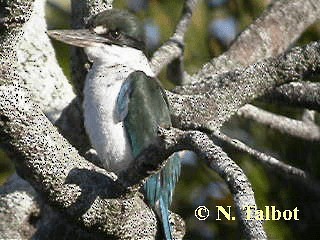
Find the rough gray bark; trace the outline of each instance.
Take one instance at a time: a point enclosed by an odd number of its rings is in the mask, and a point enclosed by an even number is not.
[[[208,167],[212,169],[220,175],[228,185],[229,188],[233,196],[238,221],[246,239],[268,239],[262,225],[262,221],[254,220],[252,219],[248,220],[245,211],[245,207],[249,206],[256,210],[257,208],[253,191],[250,183],[240,167],[232,160],[227,155],[219,146],[216,146],[206,134],[199,132],[192,132],[188,133],[185,141],[188,146],[188,149],[194,151],[202,159],[207,163]]]
[[[5,79],[6,78],[11,77],[11,69],[16,66],[16,53],[15,49],[20,40],[23,33],[21,29],[24,25],[29,19],[32,12],[31,9],[33,1],[26,1],[23,3],[15,4],[15,1],[7,1],[1,5],[1,13],[2,13],[0,21],[1,30],[0,34],[1,48],[0,54],[1,64],[1,77]]]
[[[5,237],[27,237],[52,238],[52,234],[71,231],[84,239],[88,236],[98,239],[106,237],[124,239],[152,239],[159,235],[156,218],[153,212],[146,206],[137,190],[145,178],[162,166],[166,157],[174,151],[185,149],[193,150],[215,171],[226,181],[233,195],[239,222],[246,239],[265,239],[266,235],[260,221],[246,221],[243,206],[249,205],[256,206],[253,191],[250,183],[239,167],[204,133],[198,131],[164,130],[159,132],[160,142],[139,157],[133,170],[118,176],[111,174],[87,161],[78,154],[77,149],[83,155],[90,146],[85,137],[81,119],[81,102],[82,84],[85,71],[85,58],[75,64],[74,70],[82,74],[75,75],[78,97],[66,108],[57,122],[64,137],[60,135],[52,124],[46,119],[41,110],[54,121],[72,97],[69,86],[55,62],[51,47],[42,31],[39,44],[29,44],[36,39],[31,36],[24,35],[26,45],[18,44],[19,37],[23,31],[31,27],[36,19],[41,22],[41,29],[45,29],[43,18],[43,1],[35,0],[35,5],[31,5],[33,1],[12,1],[7,1],[9,12],[3,11],[6,16],[0,19],[0,43],[0,138],[14,158],[17,170],[34,188],[16,176],[0,190],[0,202],[12,209],[0,208],[1,219],[13,217],[19,225],[11,228],[10,222],[4,221],[0,225]],[[276,57],[271,57],[282,52],[290,46],[310,24],[319,18],[320,2],[316,0],[286,0],[276,2],[258,19],[242,33],[227,52],[204,66],[196,75],[192,76],[193,84],[175,89],[175,93],[167,92],[171,103],[174,125],[182,129],[217,130],[242,106],[267,93],[271,94],[276,87],[284,83],[304,79],[307,74],[320,72],[320,42],[315,42],[303,47],[293,49]],[[188,0],[173,39],[156,52],[152,61],[157,72],[167,63],[182,56],[183,37],[196,1]],[[109,0],[106,5],[102,0],[73,1],[74,27],[83,26],[85,18],[100,10],[108,8]],[[175,234],[179,240],[184,234],[184,222],[174,214]],[[36,234],[30,216],[37,216],[40,210],[44,216],[38,220],[38,228]],[[52,85],[42,85],[37,83],[37,78],[51,79]],[[291,174],[301,175],[304,180],[304,172],[288,167],[286,170]],[[40,91],[46,91],[47,86],[51,95],[44,102]],[[301,101],[317,103],[317,98],[305,98]],[[41,59],[41,64],[34,64],[35,54]],[[22,209],[18,199],[25,199],[26,203]],[[19,63],[15,57],[17,46],[21,49],[18,55]],[[47,75],[43,73],[50,64],[51,71]],[[35,10],[30,21],[26,24],[32,10]],[[251,154],[262,157],[258,153],[251,150]],[[283,168],[284,164],[278,164],[278,168]],[[23,65],[16,71],[17,64]],[[27,86],[33,91],[31,96]],[[68,100],[62,96],[67,93]],[[45,198],[39,197],[34,190]],[[73,146],[64,139],[69,139]],[[315,97],[317,89],[313,88]],[[271,159],[263,155],[263,159]],[[299,136],[304,136],[305,130]],[[18,210],[21,214],[15,215]],[[317,183],[314,189],[318,189]]]
[[[86,161],[79,156],[77,152],[56,130],[41,112],[39,106],[29,97],[30,93],[14,67],[5,68],[6,73],[1,80],[0,89],[1,141],[9,152],[15,156],[14,160],[18,173],[26,179],[45,197],[46,201],[55,206],[56,210],[63,211],[69,220],[78,222],[86,229],[94,230],[99,234],[103,233],[104,237],[109,237],[123,239],[153,239],[157,234],[157,223],[154,213],[143,201],[138,192],[129,192],[122,188],[122,184],[109,174]],[[2,50],[3,55],[8,57],[8,61],[13,65],[17,65],[16,58],[8,55],[8,51],[12,50],[16,43],[4,39],[2,43],[6,46]],[[18,39],[13,30],[9,30],[9,38]],[[30,3],[28,10],[33,8]],[[177,231],[178,236],[184,235]],[[4,200],[11,196],[5,196]],[[30,212],[28,208],[25,212]],[[2,63],[1,67],[6,66]]]
[[[114,176],[99,168],[80,157],[75,149],[58,133],[54,127],[45,117],[27,95],[26,91],[18,86],[8,84],[0,86],[0,108],[1,140],[15,157],[15,164],[19,175],[28,180],[35,189],[43,194],[47,201],[63,212],[71,219],[77,221],[86,228],[91,227],[110,236],[114,236],[118,238],[141,239],[156,235],[156,222],[154,214],[146,205],[137,193],[126,193]],[[116,198],[122,196],[123,200]]]
[[[36,230],[35,222],[36,221],[32,222],[32,217],[36,219],[39,214],[39,207],[36,200],[37,196],[35,190],[31,187],[29,183],[23,180],[19,177],[17,175],[13,175],[8,181],[0,190],[0,215],[1,219],[0,224],[0,239],[26,239],[32,237]]]
[[[8,1],[1,4],[0,11],[2,14],[0,20],[0,41],[1,45],[0,56],[1,61],[0,64],[0,82],[16,81],[18,77],[17,73],[13,71],[17,65],[16,46],[19,42],[23,33],[21,29],[23,25],[27,22],[31,14],[33,1],[26,1],[16,4],[15,1]],[[33,231],[32,226],[28,223],[28,219],[32,210],[35,206],[34,199],[33,190],[29,191],[21,191],[21,186],[24,185],[17,182],[10,182],[6,185],[11,187],[3,187],[0,194],[1,208],[1,218],[4,219],[1,224],[1,238],[16,238],[30,236]],[[21,203],[22,199],[26,200],[22,206]],[[16,223],[15,227],[12,223]]]
[[[64,108],[68,105],[75,96],[69,83],[58,64],[56,59],[54,50],[50,41],[46,33],[47,27],[44,16],[45,14],[45,0],[37,0],[34,2],[32,14],[29,21],[23,26],[23,35],[17,50],[17,55],[18,59],[17,70],[20,76],[33,95],[33,100],[39,105],[46,115],[51,121],[56,121]]]
[[[286,84],[281,85],[269,93],[264,99],[268,101],[275,102],[282,104],[286,104],[290,106],[297,107],[303,107],[319,111],[320,109],[320,83],[297,81],[299,82],[293,82]]]
[[[198,81],[188,85],[177,87],[174,91],[180,95],[167,94],[172,104],[174,118],[184,127],[217,129],[230,118],[231,115],[246,103],[250,102],[256,98],[262,96],[270,91],[277,86],[290,81],[297,81],[306,77],[310,74],[320,73],[320,41],[306,45],[303,47],[297,47],[292,49],[285,53],[281,54],[277,57],[268,58],[260,61],[247,67],[218,75],[213,75],[206,78],[202,78]],[[180,108],[182,104],[184,108]]]

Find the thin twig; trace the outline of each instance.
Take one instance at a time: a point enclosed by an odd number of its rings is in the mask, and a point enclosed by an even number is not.
[[[67,8],[67,6],[60,4],[55,1],[51,0],[48,0],[47,3],[48,6],[63,13],[63,14],[68,15],[70,14],[70,9]]]
[[[299,138],[301,138],[310,141],[320,141],[320,128],[315,124],[292,119],[287,117],[278,115],[258,108],[252,105],[248,104],[238,110],[238,115],[239,115],[245,118],[250,119],[286,134]]]
[[[153,71],[157,76],[161,70],[161,69],[167,65],[173,60],[180,57],[183,53],[184,47],[184,40],[185,34],[191,21],[192,14],[199,0],[186,0],[183,9],[181,18],[172,37],[155,52],[150,62],[151,67]]]
[[[274,157],[271,156],[252,148],[239,140],[231,138],[221,132],[213,132],[212,135],[213,137],[226,143],[232,147],[243,152],[248,154],[251,156],[264,166],[275,172],[280,176],[290,180],[294,180],[296,182],[300,184],[305,188],[311,190],[316,195],[320,196],[320,184],[306,173],[305,171],[295,167],[282,162]]]

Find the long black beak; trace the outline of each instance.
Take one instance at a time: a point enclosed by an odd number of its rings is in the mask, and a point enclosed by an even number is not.
[[[96,42],[97,43],[109,43],[109,40],[100,36],[97,35],[89,30],[85,29],[79,29],[75,30],[51,30],[47,31],[47,34],[52,38],[70,45],[81,47],[87,47],[94,46]]]

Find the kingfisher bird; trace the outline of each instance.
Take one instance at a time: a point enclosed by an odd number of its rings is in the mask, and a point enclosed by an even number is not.
[[[92,64],[86,76],[83,92],[84,125],[92,145],[105,169],[117,173],[127,169],[137,156],[156,139],[158,126],[166,128],[171,127],[170,108],[164,91],[152,70],[145,52],[144,33],[142,24],[135,16],[124,10],[112,9],[101,12],[89,19],[85,29],[67,30],[54,30],[48,31],[48,35],[58,40],[68,44],[83,48],[89,60]],[[168,160],[165,166],[157,173],[149,177],[146,181],[143,188],[146,200],[156,213],[162,223],[164,239],[173,239],[169,208],[172,201],[172,195],[180,173],[181,164],[178,154],[173,154]]]

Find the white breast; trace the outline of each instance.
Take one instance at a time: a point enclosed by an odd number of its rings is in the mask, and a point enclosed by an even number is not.
[[[104,167],[108,170],[117,172],[127,168],[133,159],[130,145],[127,139],[126,132],[122,122],[118,122],[114,115],[117,97],[123,82],[132,71],[141,70],[152,76],[153,74],[149,66],[146,58],[140,52],[139,56],[140,60],[136,58],[128,58],[121,56],[127,60],[119,64],[113,65],[116,59],[105,60],[107,59],[93,59],[94,63],[86,78],[84,89],[84,100],[83,104],[84,110],[84,124],[92,145],[98,153]],[[90,59],[90,50],[86,49]],[[141,62],[143,59],[143,65]]]

